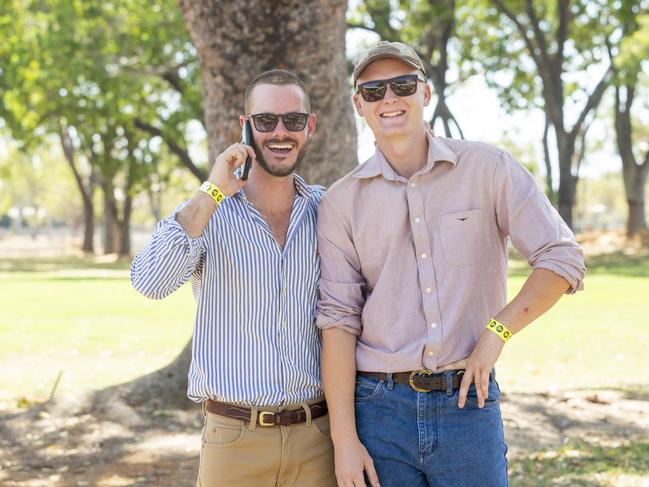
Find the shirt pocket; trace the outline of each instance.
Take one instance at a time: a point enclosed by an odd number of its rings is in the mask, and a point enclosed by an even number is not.
[[[451,213],[440,216],[439,223],[440,240],[445,260],[452,266],[466,266],[475,264],[483,260],[486,256],[482,243],[488,240],[484,219],[484,213],[482,209],[475,209]]]

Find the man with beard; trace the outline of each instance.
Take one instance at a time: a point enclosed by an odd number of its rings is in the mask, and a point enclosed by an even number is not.
[[[197,486],[336,486],[326,404],[323,399],[319,369],[320,337],[314,322],[319,265],[316,241],[316,211],[324,188],[310,185],[293,172],[303,158],[305,147],[316,126],[316,116],[310,113],[309,97],[301,81],[289,71],[275,70],[260,74],[246,89],[241,125],[250,120],[256,149],[240,143],[233,144],[217,157],[208,178],[191,200],[179,206],[170,217],[157,224],[151,243],[133,260],[132,285],[148,298],[164,298],[191,278],[197,305],[187,397],[202,404],[205,418]],[[238,178],[235,173],[249,155],[254,161],[247,181]]]

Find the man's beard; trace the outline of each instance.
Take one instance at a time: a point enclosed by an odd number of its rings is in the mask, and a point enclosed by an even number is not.
[[[263,155],[262,151],[257,151],[257,161],[260,167],[269,174],[276,177],[284,177],[293,173],[299,166],[304,158],[307,143],[306,140],[301,149],[298,151],[295,162],[292,166],[288,167],[273,168],[269,166]],[[272,142],[285,142],[286,140],[273,140]],[[295,142],[292,139],[291,142]],[[271,141],[267,142],[271,144]]]

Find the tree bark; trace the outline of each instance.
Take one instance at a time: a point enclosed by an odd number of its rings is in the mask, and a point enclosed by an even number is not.
[[[318,0],[299,2],[284,0],[275,2],[238,0],[223,2],[212,0],[178,0],[185,17],[190,35],[199,55],[205,96],[204,103],[210,165],[223,149],[242,138],[237,116],[243,113],[243,95],[246,85],[262,71],[278,68],[291,70],[303,80],[311,97],[311,111],[318,115],[318,127],[309,144],[302,167],[297,171],[311,183],[329,184],[357,165],[356,134],[352,110],[344,47],[346,26],[345,17],[347,2],[342,0]]]

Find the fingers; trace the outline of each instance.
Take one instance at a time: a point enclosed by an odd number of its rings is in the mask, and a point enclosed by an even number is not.
[[[244,163],[249,154],[247,149],[250,147],[239,143],[230,146],[223,152],[223,156],[226,161],[231,167],[233,169],[239,166]],[[254,157],[254,151],[252,151],[251,157]]]
[[[246,156],[248,156],[254,159],[256,159],[256,154],[254,149],[250,146],[242,144],[242,146],[246,151]]]
[[[465,358],[460,360],[459,360],[446,365],[442,367],[439,371],[440,372],[448,370],[455,370],[466,369],[467,359]]]
[[[478,402],[478,407],[481,408],[484,406],[484,396],[482,388],[481,375],[480,371],[478,371],[478,372],[474,374],[474,377],[476,393]]]
[[[464,407],[469,387],[473,380],[473,372],[468,367],[464,372],[460,386],[458,398],[458,407],[462,408]]]
[[[378,476],[373,461],[369,455],[367,455],[364,465],[365,472],[368,479],[371,487],[380,487]]]
[[[483,408],[489,396],[489,385],[490,369],[482,368],[474,372],[471,368],[466,368],[462,381],[460,385],[458,400],[458,407],[463,408],[465,404],[469,388],[472,382],[474,384],[479,408]]]
[[[481,372],[481,376],[480,380],[483,397],[483,403],[480,407],[484,406],[484,401],[488,400],[489,394],[489,378],[490,372],[485,369],[484,368]]]

